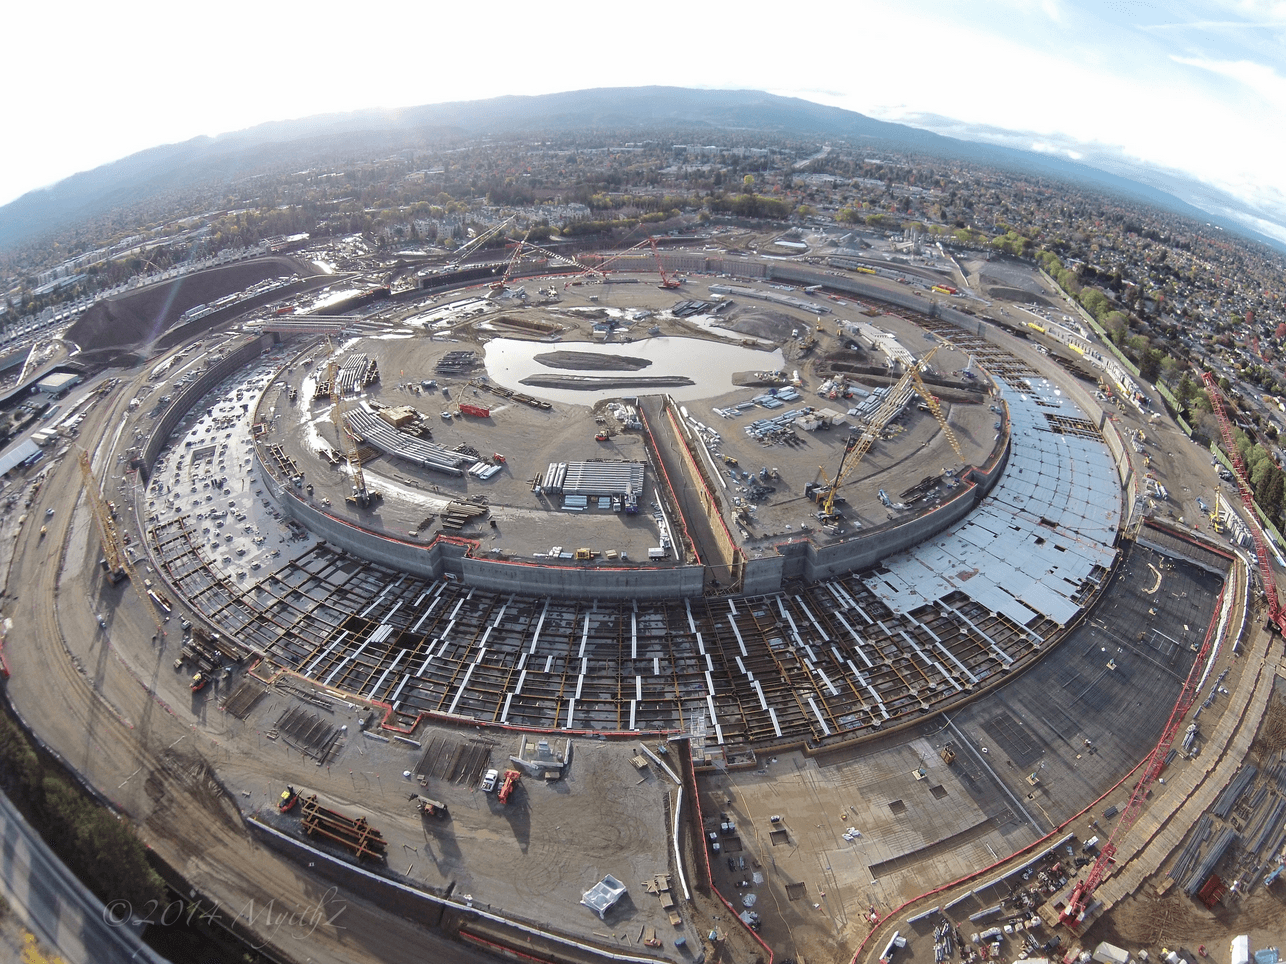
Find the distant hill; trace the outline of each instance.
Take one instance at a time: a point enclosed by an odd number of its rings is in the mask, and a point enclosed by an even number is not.
[[[289,163],[304,164],[339,155],[362,157],[416,145],[493,133],[499,135],[531,131],[612,130],[672,128],[746,133],[752,132],[866,141],[874,149],[921,153],[1042,174],[1129,196],[1150,204],[1221,226],[1285,250],[1283,245],[1144,183],[1044,154],[962,140],[836,108],[756,91],[701,90],[655,86],[595,89],[527,97],[518,96],[431,105],[393,111],[367,110],[263,124],[249,129],[150,149],[28,193],[0,209],[0,248],[12,247],[74,224],[92,221],[112,211],[219,188],[243,177]]]

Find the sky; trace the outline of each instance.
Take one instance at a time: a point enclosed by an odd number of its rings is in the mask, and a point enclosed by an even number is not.
[[[1286,230],[1286,0],[813,0],[799,9],[658,1],[644,5],[540,4],[497,0],[481,5],[372,0],[362,5],[235,0],[195,5],[127,0],[111,5],[55,1],[12,5],[5,16],[8,39],[0,70],[6,101],[7,148],[0,156],[0,204],[73,174],[154,146],[312,114],[611,86],[662,85],[765,90],[939,130],[1101,163],[1143,164],[1202,182],[1230,196],[1284,241]]]

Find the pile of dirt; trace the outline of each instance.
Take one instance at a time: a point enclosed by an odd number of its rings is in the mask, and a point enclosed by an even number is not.
[[[570,370],[593,371],[635,371],[643,369],[653,364],[650,360],[632,356],[613,354],[601,354],[568,350],[560,350],[536,355],[533,359],[546,367]]]
[[[1004,286],[988,286],[985,292],[987,297],[994,300],[1002,300],[1022,304],[1036,304],[1047,308],[1055,306],[1045,297],[1026,290]]]
[[[793,330],[806,328],[805,324],[782,312],[759,308],[747,308],[737,313],[733,322],[725,326],[736,332],[767,340],[775,344],[784,344],[789,341]]]
[[[260,281],[285,276],[301,276],[313,273],[294,259],[277,256],[236,263],[198,272],[97,302],[86,311],[71,328],[66,337],[86,352],[109,348],[121,348],[150,343],[172,326],[184,312],[198,305],[210,303],[225,295],[242,290]]]

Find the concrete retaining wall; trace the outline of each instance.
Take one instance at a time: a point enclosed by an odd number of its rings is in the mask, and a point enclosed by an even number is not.
[[[277,499],[285,514],[335,547],[394,569],[429,579],[457,577],[468,585],[490,590],[572,598],[670,598],[699,595],[703,592],[703,568],[698,566],[616,568],[558,566],[470,557],[477,544],[468,539],[439,536],[427,546],[400,540],[357,526],[323,511],[286,489]],[[267,467],[260,461],[260,468],[267,476]]]
[[[720,498],[708,473],[697,452],[701,446],[700,441],[694,438],[689,426],[675,406],[672,398],[666,395],[664,405],[664,410],[675,432],[683,443],[679,456],[681,465],[688,483],[696,494],[707,518],[715,542],[711,548],[718,553],[718,563],[725,569],[727,582],[734,585],[740,581],[743,556],[728,529],[722,513]],[[714,560],[706,558],[706,565],[713,565]]]
[[[699,566],[676,566],[664,568],[617,568],[550,566],[483,559],[463,558],[462,563],[465,584],[489,590],[582,599],[605,598],[667,599],[702,595],[705,571]]]
[[[830,578],[847,572],[864,570],[877,564],[880,560],[916,545],[944,531],[962,520],[981,502],[999,480],[1007,463],[1010,447],[1007,445],[988,471],[972,470],[968,484],[951,500],[913,520],[872,530],[852,539],[819,548],[810,547],[805,560],[803,578],[810,582]]]

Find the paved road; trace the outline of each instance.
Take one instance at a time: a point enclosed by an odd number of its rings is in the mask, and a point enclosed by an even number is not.
[[[164,964],[166,960],[144,945],[135,931],[127,927],[108,925],[106,909],[49,849],[7,798],[0,793],[0,885],[10,903],[20,908],[27,927],[70,964],[127,964],[131,962],[150,962]]]

